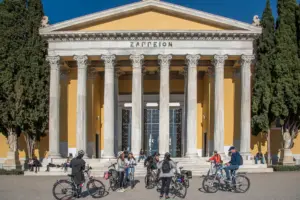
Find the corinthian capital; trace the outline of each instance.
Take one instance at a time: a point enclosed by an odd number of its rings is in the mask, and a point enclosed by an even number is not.
[[[86,69],[87,67],[88,60],[88,56],[86,55],[76,55],[75,57],[74,55],[74,60],[78,61],[77,62],[77,64],[78,68],[82,68]]]
[[[186,63],[188,67],[197,67],[198,62],[200,58],[200,55],[196,54],[197,55],[192,55],[190,54],[186,56]]]
[[[221,68],[223,68],[225,64],[225,62],[228,58],[228,56],[226,55],[215,55],[213,61],[213,65],[214,65],[216,69]]]
[[[145,56],[138,54],[134,54],[136,55],[130,55],[130,59],[132,62],[133,68],[142,68],[144,57]]]
[[[170,67],[170,63],[172,58],[172,55],[168,54],[166,55],[160,55],[158,56],[159,64],[161,68],[166,68],[164,67],[168,68]]]
[[[60,56],[47,56],[46,60],[49,62],[51,69],[52,70],[59,70],[60,68]]]
[[[105,68],[106,69],[112,69],[114,68],[116,56],[114,55],[103,55],[102,54],[101,59],[104,60]]]
[[[255,58],[255,56],[253,55],[242,55],[241,58],[241,65],[242,67],[246,66],[250,67],[251,64]]]

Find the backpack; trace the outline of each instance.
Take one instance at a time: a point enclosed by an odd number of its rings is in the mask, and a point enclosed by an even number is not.
[[[165,175],[165,173],[169,173],[171,171],[171,167],[169,161],[168,160],[164,160],[162,164],[162,171]]]
[[[243,157],[239,154],[240,160],[239,166],[240,164],[240,166],[243,165]]]

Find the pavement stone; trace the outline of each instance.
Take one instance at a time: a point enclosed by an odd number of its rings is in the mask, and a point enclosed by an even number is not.
[[[212,200],[300,200],[300,186],[299,188],[300,172],[275,172],[270,174],[248,174],[247,176],[250,178],[251,184],[249,191],[244,194],[235,194],[237,193],[219,191],[214,194],[210,194],[204,193],[201,187],[202,178],[198,177],[194,177],[190,182],[190,187],[187,193],[186,200],[195,200],[199,199]],[[69,177],[44,177],[38,176],[34,177],[16,176],[0,176],[0,199],[3,200],[51,200],[55,198],[52,195],[52,187],[56,180],[61,178],[65,179]],[[159,195],[154,188],[151,190],[145,189],[143,179],[139,178],[140,181],[133,190],[129,190],[123,193],[111,192],[106,196],[100,199],[107,200],[158,200]],[[94,198],[87,196],[83,199],[89,200]],[[100,180],[107,185],[108,181],[106,181],[101,178]]]

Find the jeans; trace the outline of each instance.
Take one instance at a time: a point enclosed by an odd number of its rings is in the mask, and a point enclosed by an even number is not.
[[[120,183],[119,187],[122,188],[123,188],[124,178],[124,171],[120,171],[122,172],[119,172],[119,179]]]
[[[262,165],[263,163],[264,165],[264,159],[263,158],[255,157],[255,164],[259,163],[258,162],[258,160],[260,160]]]
[[[144,160],[145,158],[145,156],[144,155],[140,155],[138,159],[138,162],[140,162],[140,160]]]
[[[225,169],[227,179],[230,180],[230,171],[232,170],[236,170],[240,167],[237,165],[230,165],[225,167],[224,166],[224,171]]]
[[[165,196],[168,196],[169,194],[169,189],[172,178],[173,177],[163,177],[161,178],[162,182],[162,186],[161,189],[160,194],[162,197],[165,192]]]

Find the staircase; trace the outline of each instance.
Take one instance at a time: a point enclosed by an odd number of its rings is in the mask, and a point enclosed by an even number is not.
[[[206,174],[210,167],[210,163],[205,161],[209,158],[204,158],[173,158],[173,162],[178,162],[178,167],[182,167],[186,170],[191,170],[193,176],[201,176]],[[112,163],[116,163],[116,159],[109,159],[111,160],[103,159],[87,159],[86,162],[88,164],[92,167],[91,175],[97,177],[102,177],[104,173]],[[239,172],[254,173],[266,173],[273,172],[273,168],[267,168],[267,164],[254,164],[254,160],[244,160],[244,165],[240,167]],[[64,169],[60,168],[50,168],[50,172],[46,172],[46,165],[40,168],[39,173],[30,172],[25,170],[24,176],[64,176],[70,173],[71,169],[69,167],[67,172],[64,172]],[[146,169],[142,160],[141,162],[137,164],[135,171],[135,177],[144,177],[146,173]],[[65,159],[56,159],[52,161],[55,164],[61,164],[67,160]],[[228,162],[228,160],[224,160],[224,162]]]

